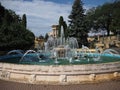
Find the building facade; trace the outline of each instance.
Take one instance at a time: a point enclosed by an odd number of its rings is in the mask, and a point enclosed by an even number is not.
[[[52,31],[48,33],[49,36],[58,37],[58,31],[59,25],[52,25]]]

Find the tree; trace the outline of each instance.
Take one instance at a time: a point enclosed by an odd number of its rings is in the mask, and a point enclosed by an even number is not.
[[[22,24],[26,29],[27,26],[26,15],[27,14],[23,14],[22,20]]]
[[[45,36],[45,41],[47,41],[49,36],[48,37],[48,33],[46,33]]]
[[[29,49],[32,45],[33,47],[35,37],[33,33],[29,30],[24,27],[21,23],[22,19],[18,16],[20,15],[16,15],[14,11],[5,9],[3,6],[0,6],[0,11],[4,12],[1,14],[0,12],[0,21],[1,19],[0,26],[0,50],[6,50],[21,49]]]
[[[113,4],[112,8],[113,6],[112,11],[111,16],[112,14],[111,19],[111,21],[110,28],[113,33],[114,31],[114,34],[117,34],[119,30],[120,32],[120,19],[118,19],[120,16],[120,11],[119,13],[120,7],[120,0],[115,0],[117,1],[113,2]]]
[[[67,39],[68,35],[68,33],[66,21],[63,21],[63,26],[65,39]]]
[[[106,3],[102,5],[95,8],[89,9],[89,10],[86,15],[87,15],[87,18],[92,22],[90,23],[94,23],[94,21],[97,21],[97,23],[93,24],[92,26],[93,28],[95,25],[96,31],[99,27],[100,29],[102,25],[103,28],[106,28],[108,37],[110,35],[110,31],[114,32],[115,35],[117,32],[117,30],[120,30],[120,19],[118,19],[120,16],[119,8],[120,10],[119,6],[120,8],[120,0],[115,0],[114,2]]]
[[[84,45],[88,46],[88,42],[87,39],[88,35],[87,34],[88,30],[87,30],[85,22],[86,22],[85,19],[84,10],[82,6],[83,5],[81,0],[75,0],[73,5],[72,8],[71,14],[70,14],[68,18],[70,19],[69,22],[70,22],[69,27],[69,36],[72,37],[76,37],[78,41],[79,46],[80,48],[83,44]]]
[[[44,39],[44,36],[40,35],[39,38],[40,39]]]
[[[0,25],[1,27],[3,16],[4,18],[5,9],[1,4],[0,2]]]
[[[58,37],[62,36],[61,35],[61,26],[63,26],[63,22],[64,20],[62,16],[60,16],[59,21],[59,26],[58,30],[59,28],[58,33]]]
[[[65,38],[66,39],[68,35],[67,34],[67,25],[65,21],[64,20],[63,16],[60,16],[59,21],[58,33],[58,37],[62,36],[60,35],[61,33],[61,26],[63,26]]]

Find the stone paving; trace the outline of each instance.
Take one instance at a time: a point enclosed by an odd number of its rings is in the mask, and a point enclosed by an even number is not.
[[[69,85],[37,85],[31,84],[19,83],[7,81],[0,80],[0,90],[120,90],[120,81],[116,80],[118,81],[114,80],[116,81],[109,81],[93,84],[83,84]]]

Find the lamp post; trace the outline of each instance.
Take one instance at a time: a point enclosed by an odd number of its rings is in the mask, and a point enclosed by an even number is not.
[[[108,16],[108,23],[107,21],[108,25],[108,29],[107,27],[108,31],[107,33],[109,37],[110,33],[110,26],[112,19],[112,15],[111,12]]]
[[[117,32],[117,39],[119,42],[120,38],[120,30],[116,30]]]
[[[103,29],[102,32],[101,31],[103,38],[102,42],[104,45],[104,40],[105,32]]]

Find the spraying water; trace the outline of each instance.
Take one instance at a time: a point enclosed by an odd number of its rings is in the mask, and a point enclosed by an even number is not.
[[[118,54],[120,53],[115,50],[111,49],[106,49],[105,52],[104,50],[102,54],[108,53],[109,54],[115,54],[113,55]]]
[[[6,54],[9,55],[13,53],[16,53],[22,55],[23,55],[23,51],[21,50],[13,50],[11,51],[10,51]]]
[[[27,50],[26,52],[22,57],[19,62],[21,62],[28,53],[35,53],[36,54],[38,59],[40,60],[42,58],[40,58],[38,53],[36,51],[32,50]]]
[[[61,34],[59,35],[62,35],[58,38],[56,38],[52,36],[49,37],[45,45],[45,50],[51,50],[58,47],[62,45],[63,46],[70,45],[68,46],[72,49],[80,47],[79,46],[76,38],[72,37],[67,37],[69,38],[65,39],[65,34],[63,29],[63,25],[61,28]]]

